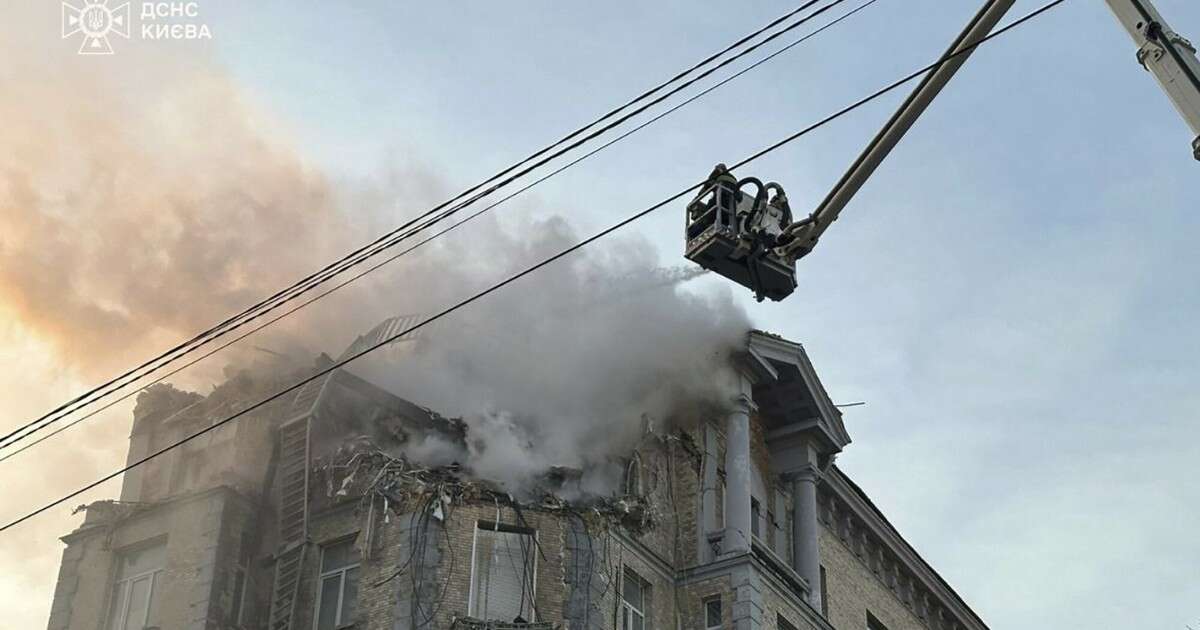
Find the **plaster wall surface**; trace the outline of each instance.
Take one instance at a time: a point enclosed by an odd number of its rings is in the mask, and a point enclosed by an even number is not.
[[[96,630],[102,627],[110,609],[117,562],[123,553],[157,544],[165,544],[165,567],[156,582],[157,617],[149,620],[151,626],[184,630],[203,630],[228,621],[235,550],[226,551],[221,545],[230,545],[250,523],[250,513],[231,491],[218,489],[137,514],[113,525],[94,525],[68,536],[48,628],[52,630]]]

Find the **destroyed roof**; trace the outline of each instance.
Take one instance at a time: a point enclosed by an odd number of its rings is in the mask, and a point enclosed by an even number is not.
[[[430,466],[411,461],[402,454],[390,454],[365,439],[346,443],[315,466],[316,478],[324,480],[327,500],[353,500],[371,502],[380,498],[379,503],[399,515],[427,509],[438,519],[454,505],[469,503],[510,506],[516,509],[574,515],[579,518],[620,525],[628,532],[641,533],[653,528],[657,518],[656,508],[645,495],[600,495],[588,493],[578,487],[579,470],[560,467],[551,468],[540,475],[523,491],[517,492],[499,482],[475,476],[469,468],[456,462],[446,465]]]
[[[465,428],[461,420],[445,417],[429,409],[400,397],[342,367],[304,384],[287,402],[287,407],[284,413],[284,423],[307,417],[319,418],[344,415],[344,410],[338,410],[336,398],[329,395],[330,391],[343,388],[363,397],[374,406],[387,412],[402,420],[407,427],[421,431],[439,433],[457,441],[465,438]],[[321,355],[317,360],[315,370],[319,371],[334,363],[327,355]]]

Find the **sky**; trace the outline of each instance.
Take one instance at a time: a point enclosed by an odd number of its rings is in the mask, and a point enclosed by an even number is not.
[[[981,48],[798,268],[799,289],[785,303],[757,303],[745,292],[734,293],[756,326],[804,343],[835,403],[867,402],[844,411],[853,442],[838,460],[911,543],[994,629],[1200,627],[1200,484],[1194,484],[1200,452],[1199,267],[1200,191],[1189,131],[1134,56],[1132,43],[1100,1],[1068,0],[1064,5]],[[793,8],[785,2],[426,3],[199,0],[199,18],[214,36],[203,41],[115,41],[112,57],[75,56],[78,40],[60,38],[58,2],[21,3],[0,27],[0,167],[0,428],[13,427],[292,279],[307,262],[325,261],[478,181]],[[484,243],[497,224],[527,230],[530,220],[559,215],[585,236],[698,181],[718,162],[734,162],[935,59],[979,5],[973,0],[880,0],[870,8],[494,211],[497,218],[446,237]],[[0,464],[0,516],[6,521],[121,464],[130,411],[128,404]],[[738,173],[781,182],[798,213],[818,202],[902,98],[901,89],[755,162]],[[0,600],[18,628],[45,625],[63,535],[78,523],[68,507],[116,493],[111,484],[0,535],[0,563],[22,568],[0,576]],[[681,209],[672,205],[624,229],[668,265],[681,262]],[[1158,0],[1159,10],[1178,32],[1200,40],[1200,5],[1188,0]],[[80,171],[102,172],[115,170],[103,195]],[[165,240],[192,255],[171,259],[147,244]],[[314,320],[347,318],[334,299]],[[727,290],[720,278],[694,281],[696,291]],[[211,382],[219,367],[201,368],[190,381]],[[1019,0],[1009,19],[1040,5]]]

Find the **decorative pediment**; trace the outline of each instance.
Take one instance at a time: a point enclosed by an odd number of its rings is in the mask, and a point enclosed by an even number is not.
[[[750,331],[744,364],[754,373],[753,396],[772,451],[781,452],[789,446],[803,446],[811,449],[826,462],[845,447],[851,440],[842,420],[841,414],[830,399],[802,345],[762,331]]]

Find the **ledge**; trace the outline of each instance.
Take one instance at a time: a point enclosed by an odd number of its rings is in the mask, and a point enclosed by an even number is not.
[[[907,542],[860,488],[835,466],[831,466],[822,479],[821,486],[846,508],[866,528],[870,535],[886,547],[888,553],[959,624],[969,630],[988,630],[987,625],[938,573]],[[823,518],[825,511],[823,506],[820,510],[823,525],[830,529],[840,541],[839,527],[826,525]],[[926,626],[937,627],[932,620],[925,620]],[[917,614],[915,604],[910,610]],[[858,554],[851,550],[857,559]]]

